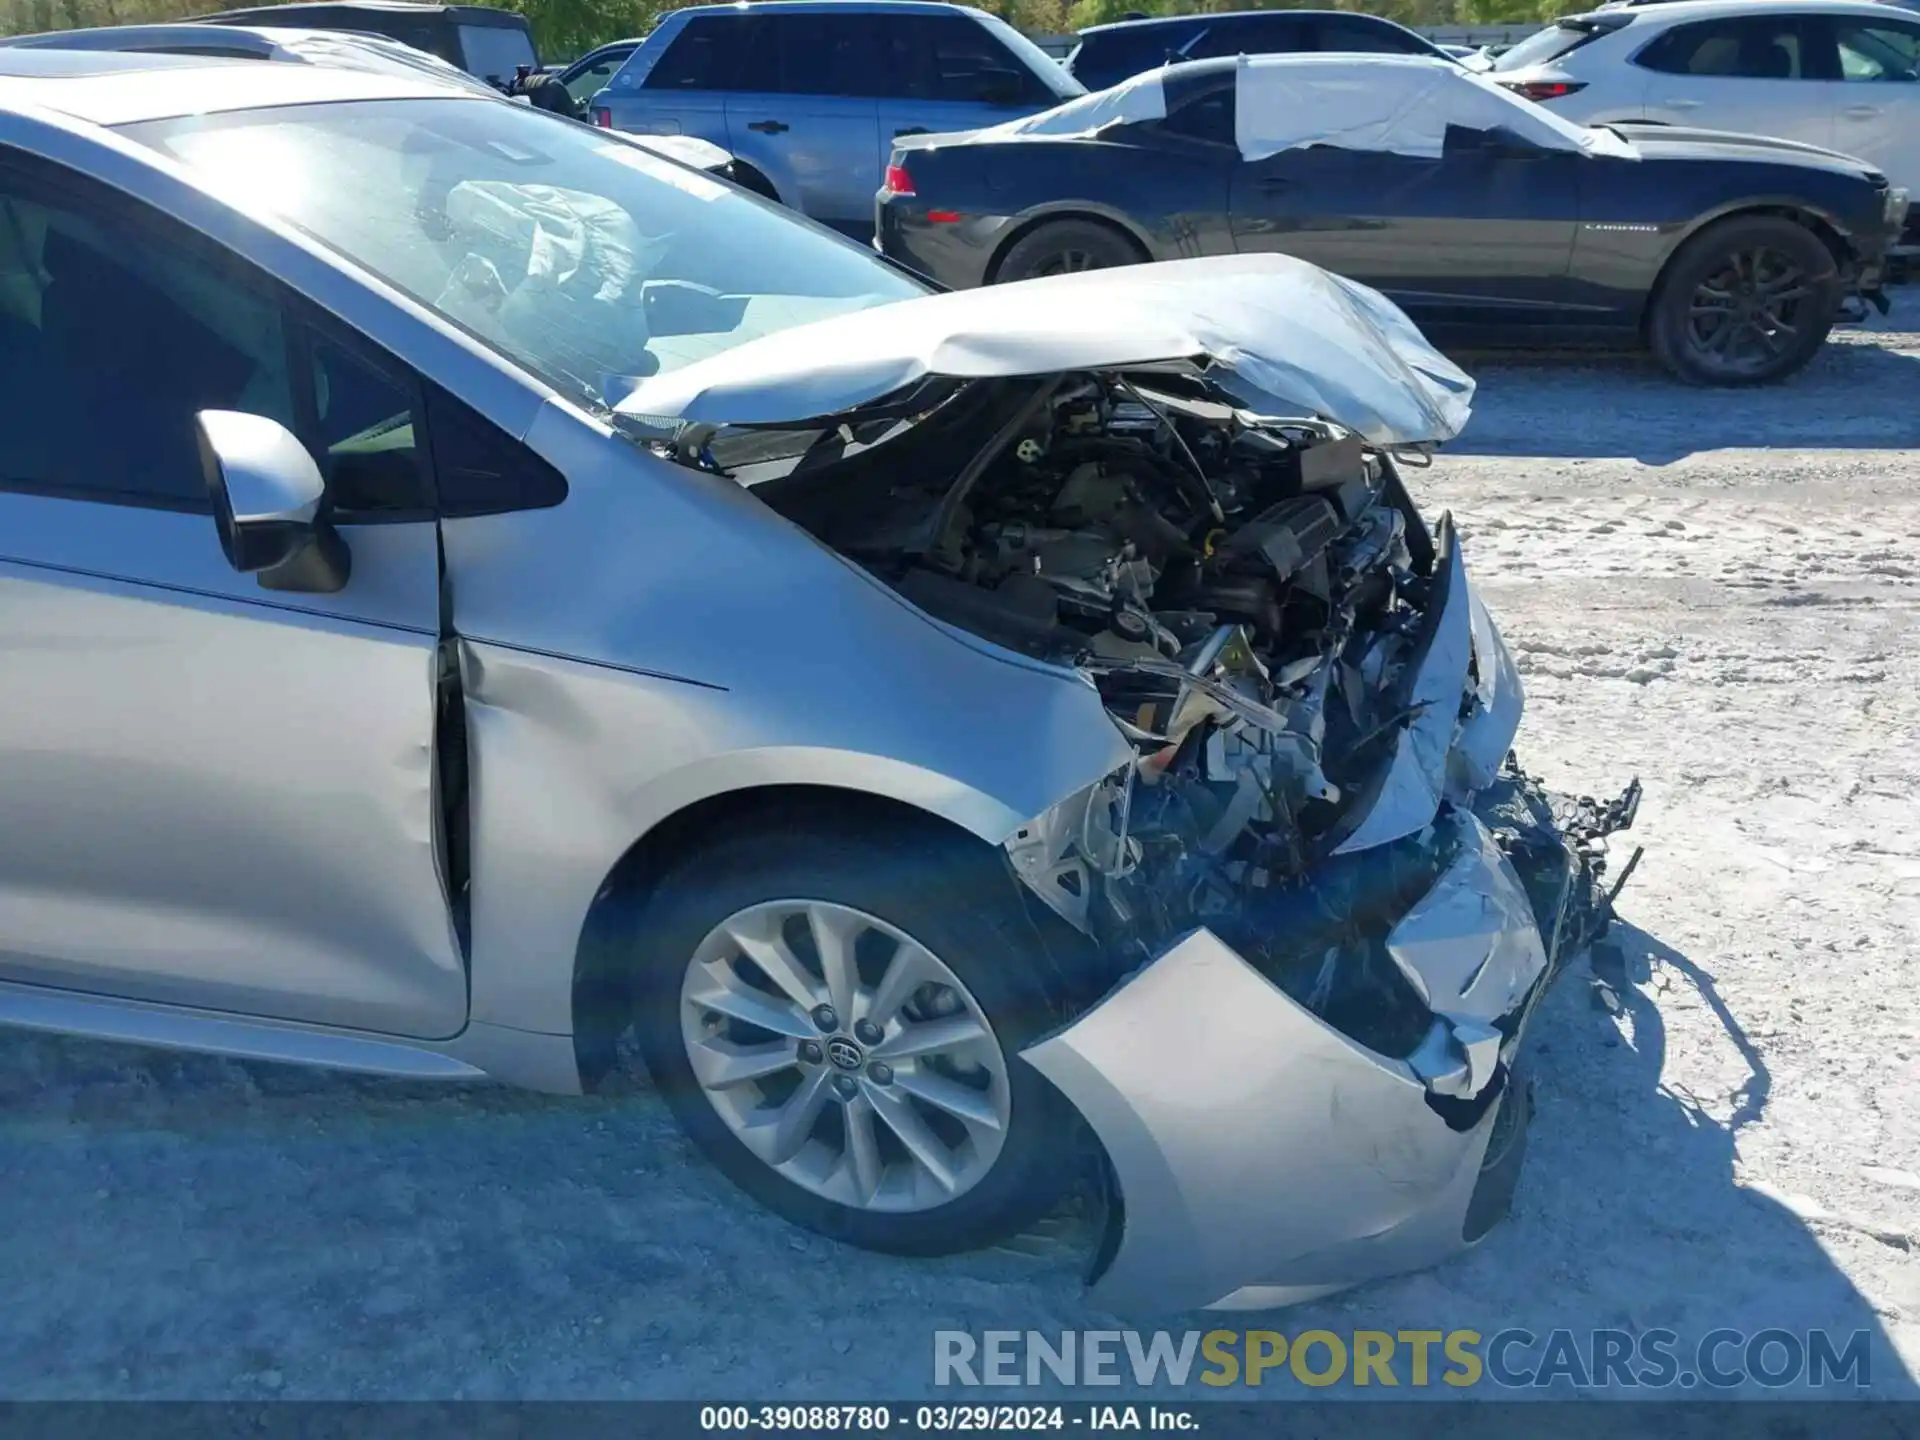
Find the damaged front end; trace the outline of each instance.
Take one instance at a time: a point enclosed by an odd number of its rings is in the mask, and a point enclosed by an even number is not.
[[[1225,445],[1225,454],[1255,448],[1261,462],[1215,491],[1230,498],[1228,521],[1207,531],[1188,570],[1149,564],[1182,609],[1143,609],[1131,652],[1118,623],[1080,657],[1138,758],[1025,826],[1006,845],[1009,862],[1037,898],[1090,937],[1126,976],[1074,1021],[1024,1054],[1089,1120],[1111,1165],[1112,1232],[1096,1266],[1096,1294],[1111,1306],[1262,1308],[1435,1262],[1483,1235],[1505,1213],[1521,1161],[1528,1100],[1516,1071],[1524,1024],[1561,969],[1608,924],[1602,839],[1633,821],[1638,786],[1609,806],[1550,798],[1510,758],[1524,698],[1512,657],[1470,583],[1449,516],[1427,532],[1389,458],[1333,433],[1296,426],[1255,426]]]
[[[888,357],[809,383],[798,341],[639,398],[626,421],[666,454],[733,478],[959,636],[985,638],[1095,687],[1133,755],[1126,764],[1020,827],[1004,844],[1010,869],[1095,959],[1063,1028],[1022,1052],[1085,1117],[1109,1160],[1114,1219],[1093,1280],[1104,1303],[1155,1308],[1278,1305],[1435,1261],[1477,1239],[1506,1210],[1522,1148],[1528,1094],[1516,1071],[1525,1022],[1562,967],[1605,927],[1611,898],[1601,885],[1605,835],[1632,823],[1637,787],[1609,806],[1550,798],[1510,758],[1524,698],[1512,657],[1470,583],[1451,517],[1425,524],[1396,468],[1458,431],[1473,387],[1379,297],[1269,266],[1222,274],[1193,262],[1100,281],[1111,306],[1161,323],[1165,338],[1130,342],[1097,314],[1053,340],[1030,312],[1073,297],[1052,280],[915,302],[859,334]],[[1318,371],[1292,339],[1310,321],[1333,354]],[[802,424],[767,417],[808,412],[829,391],[843,408]],[[1070,351],[1080,364],[1049,369],[1039,359]]]
[[[1392,458],[1328,424],[1264,419],[1131,382],[1073,382],[1005,430],[1006,456],[946,496],[921,545],[867,550],[862,558],[924,608],[978,634],[1081,668],[1136,751],[1132,762],[1025,825],[1005,845],[1011,868],[1042,903],[1095,942],[1111,987],[1065,1028],[1023,1053],[1087,1119],[1110,1163],[1112,1228],[1093,1277],[1098,1298],[1118,1308],[1280,1305],[1436,1261],[1478,1239],[1507,1210],[1523,1148],[1528,1099],[1517,1068],[1524,1024],[1557,975],[1607,924],[1603,840],[1633,820],[1637,787],[1609,806],[1551,798],[1510,757],[1524,699],[1513,659],[1469,581],[1450,517],[1428,529],[1408,498]]]

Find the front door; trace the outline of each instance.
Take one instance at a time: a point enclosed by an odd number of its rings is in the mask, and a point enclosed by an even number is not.
[[[467,978],[441,875],[433,703],[440,627],[436,529],[424,458],[413,447],[414,386],[346,337],[297,312],[239,262],[72,175],[26,161],[0,163],[0,880],[0,978],[122,997],[436,1039],[457,1033],[466,1022]],[[335,595],[270,591],[226,565],[214,534],[192,425],[200,408],[246,410],[287,424],[319,458],[352,560],[351,580]]]
[[[1296,256],[1383,291],[1421,325],[1452,329],[1550,324],[1566,318],[1568,274],[1578,219],[1578,182],[1583,155],[1547,150],[1518,153],[1452,140],[1440,158],[1318,147],[1292,149],[1237,167],[1233,184],[1232,225],[1239,250],[1272,250]]]
[[[1920,17],[1887,16],[1884,20],[1835,15],[1829,22],[1835,41],[1834,66],[1840,78],[1834,85],[1835,126],[1833,148],[1866,161],[1884,172],[1893,186],[1920,196]]]

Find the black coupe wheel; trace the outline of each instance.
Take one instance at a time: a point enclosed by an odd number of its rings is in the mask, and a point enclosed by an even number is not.
[[[885,834],[800,825],[726,838],[691,855],[661,882],[638,927],[635,1028],[649,1070],[690,1139],[742,1190],[791,1222],[863,1248],[917,1256],[963,1252],[1017,1234],[1051,1209],[1077,1175],[1063,1159],[1077,1142],[1072,1108],[1017,1052],[1060,1021],[1058,988],[1007,871],[964,841],[915,829]]]
[[[1651,308],[1648,339],[1657,358],[1679,378],[1698,385],[1743,386],[1774,382],[1802,369],[1823,344],[1837,317],[1841,285],[1834,257],[1816,235],[1787,219],[1758,216],[1728,220],[1710,228],[1684,246],[1662,279]]]
[[[1133,241],[1111,227],[1094,221],[1066,220],[1043,224],[1017,241],[1006,254],[994,276],[998,283],[1141,263],[1147,258]]]

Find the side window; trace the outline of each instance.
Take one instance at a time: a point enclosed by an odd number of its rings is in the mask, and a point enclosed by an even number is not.
[[[1167,63],[1170,56],[1179,58],[1181,50],[1203,32],[1195,25],[1154,24],[1146,26],[1096,34],[1085,41],[1074,59],[1073,74],[1091,87],[1102,87]]]
[[[1057,101],[1024,64],[981,26],[959,16],[890,16],[885,26],[887,57],[882,75],[889,97],[972,103],[979,102],[1050,105]]]
[[[463,25],[458,28],[465,70],[502,87],[512,81],[519,66],[537,66],[538,60],[529,32],[513,26],[479,25]]]
[[[1841,78],[1847,81],[1878,82],[1882,81],[1913,82],[1920,79],[1920,25],[1861,21],[1837,17],[1834,24]]]
[[[1431,52],[1414,37],[1387,23],[1368,23],[1365,19],[1329,17],[1320,20],[1316,26],[1319,50],[1331,52],[1404,54],[1427,54]]]
[[[732,89],[747,28],[744,18],[708,15],[690,18],[647,74],[642,85],[648,90],[681,90],[714,91]]]
[[[193,417],[203,409],[237,410],[277,420],[300,438],[321,469],[332,505],[343,521],[422,517],[433,512],[435,489],[428,448],[418,435],[419,388],[409,371],[334,328],[300,319],[305,302],[283,304],[270,283],[233,257],[187,237],[168,238],[163,217],[145,224],[118,200],[89,198],[84,185],[65,172],[23,175],[0,166],[0,489],[115,504],[196,512],[209,510]],[[528,486],[523,471],[496,459],[492,470],[521,475],[486,491],[490,503],[518,494],[518,507],[557,503],[566,486],[556,475]],[[454,455],[471,454],[473,444],[455,442]]]
[[[425,386],[425,409],[438,483],[440,514],[449,519],[555,506],[566,498],[567,484],[562,474],[485,417],[430,381]]]
[[[631,53],[630,51],[608,56],[581,70],[566,81],[564,87],[576,105],[585,105],[602,89],[606,86],[614,73],[620,68]]]
[[[741,91],[830,96],[872,97],[883,93],[887,55],[879,17],[863,13],[814,11],[780,15],[770,10],[761,14],[734,88]]]
[[[432,512],[433,492],[424,458],[417,443],[414,386],[327,336],[303,330],[305,370],[309,382],[301,386],[308,408],[298,429],[325,476],[331,503],[345,517],[386,513],[421,515]]]
[[[1641,67],[1665,73],[1710,77],[1757,79],[1809,79],[1799,18],[1785,15],[1776,17],[1751,17],[1678,26],[1653,42],[1634,59]]]
[[[299,427],[287,330],[277,303],[249,288],[229,267],[151,241],[122,223],[107,223],[36,184],[21,184],[0,170],[0,452],[0,487],[107,502],[188,510],[208,509],[193,419],[200,409],[240,409]]]
[[[1174,110],[1160,124],[1165,132],[1196,140],[1228,146],[1235,145],[1235,87],[1227,84]]]
[[[1209,58],[1249,54],[1275,54],[1303,52],[1314,49],[1313,33],[1308,22],[1294,18],[1275,16],[1261,16],[1254,19],[1230,23],[1216,23],[1184,53],[1188,59]]]

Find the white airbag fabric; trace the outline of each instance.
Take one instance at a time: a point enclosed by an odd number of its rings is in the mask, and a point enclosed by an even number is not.
[[[620,364],[647,332],[642,286],[672,239],[643,235],[625,209],[601,196],[554,186],[466,180],[452,187],[444,206],[453,244],[468,252],[453,266],[435,305],[442,313],[512,350],[564,350],[577,374],[596,377]]]
[[[1164,70],[1145,71],[1108,89],[1083,95],[1052,109],[1026,116],[973,133],[969,141],[1001,141],[1027,139],[1089,138],[1111,125],[1140,123],[1166,118],[1166,97],[1161,78]]]

